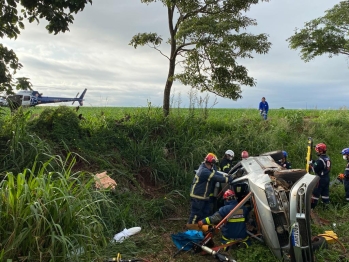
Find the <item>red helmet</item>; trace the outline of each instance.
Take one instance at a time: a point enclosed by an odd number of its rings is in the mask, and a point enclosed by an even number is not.
[[[227,190],[226,190],[223,196],[223,199],[228,200],[234,197],[235,196],[235,192],[230,189],[229,189]]]
[[[211,153],[208,153],[206,157],[205,158],[205,162],[213,164],[218,163],[218,159],[215,154]]]
[[[315,151],[321,153],[319,152],[324,152],[328,149],[327,148],[326,144],[322,143],[320,143],[315,146]]]
[[[246,151],[242,151],[241,156],[241,158],[248,158],[249,157],[249,153]]]

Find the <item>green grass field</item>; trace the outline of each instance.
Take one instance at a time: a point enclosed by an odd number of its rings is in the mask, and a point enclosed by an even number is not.
[[[9,200],[4,190],[1,200],[0,225],[0,260],[11,259],[18,261],[30,256],[31,261],[69,261],[103,261],[104,256],[111,257],[120,252],[124,258],[144,257],[154,261],[216,261],[213,257],[184,253],[172,258],[176,250],[170,238],[171,234],[183,231],[189,212],[189,190],[194,170],[208,152],[213,152],[221,158],[227,149],[235,151],[237,161],[241,151],[246,150],[252,155],[275,150],[287,150],[293,168],[305,168],[305,161],[308,137],[313,137],[314,144],[322,142],[327,144],[332,163],[331,180],[343,172],[346,164],[340,153],[342,149],[349,146],[349,110],[302,110],[270,109],[268,121],[263,121],[257,109],[210,109],[200,108],[182,109],[174,108],[168,118],[163,117],[161,108],[148,107],[138,108],[82,107],[76,112],[74,107],[56,107],[39,107],[22,110],[11,116],[8,109],[0,108],[0,142],[1,176],[13,174],[14,183],[5,185],[17,189],[15,181],[26,179],[22,174],[32,174],[32,184],[28,183],[29,190],[20,191],[14,195],[19,202]],[[348,248],[348,222],[349,208],[345,203],[343,185],[334,185],[330,191],[331,205],[329,210],[318,209],[319,215],[331,223],[327,225],[313,225],[314,236],[333,229],[339,237],[339,242],[330,245],[328,249],[317,252],[316,261],[349,261],[344,249]],[[10,215],[4,216],[5,211],[20,219],[35,211],[43,218],[49,214],[42,208],[32,209],[24,208],[35,202],[35,183],[39,183],[38,187],[57,188],[61,195],[43,198],[51,204],[49,213],[56,216],[35,228],[19,223],[23,228],[16,228]],[[249,250],[234,251],[230,254],[238,261],[276,261],[267,247],[260,243],[254,242]],[[100,192],[94,195],[92,175],[106,170],[118,183],[116,193]],[[134,226],[142,227],[141,233],[130,238],[123,243],[111,244],[110,240],[118,231]],[[67,226],[75,216],[80,205],[86,215],[94,218],[94,222],[86,225],[85,231],[78,227]],[[64,199],[82,199],[93,199],[96,204],[90,209],[84,209],[86,202],[75,201],[74,209],[67,212]],[[71,255],[83,242],[85,254]],[[45,237],[48,233],[64,245],[55,246],[52,240]],[[61,190],[71,184],[71,188],[81,188],[82,196],[75,190]],[[95,236],[96,242],[84,240],[87,235]],[[33,236],[42,241],[39,249],[37,242],[31,241]],[[52,230],[58,222],[62,230]],[[175,217],[179,220],[167,220]],[[77,117],[82,113],[83,119]],[[86,235],[80,238],[79,233]],[[48,206],[42,201],[43,207]]]

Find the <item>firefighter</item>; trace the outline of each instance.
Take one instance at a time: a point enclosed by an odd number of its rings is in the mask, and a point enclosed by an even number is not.
[[[238,241],[237,246],[244,248],[248,248],[251,243],[248,235],[246,231],[246,219],[248,215],[248,209],[243,205],[237,212],[228,219],[226,224],[222,227],[221,232],[222,230],[221,243],[224,244],[228,244],[233,242]],[[231,210],[233,210],[238,203],[235,196],[235,192],[229,189],[224,193],[223,197],[225,205],[222,207],[215,213],[211,216],[205,218],[198,222],[199,229],[204,225],[215,225],[219,223],[222,219],[226,217]]]
[[[331,162],[330,158],[326,155],[327,147],[325,143],[320,143],[315,146],[315,150],[318,157],[317,161],[311,160],[309,163],[313,169],[316,175],[317,175],[321,178],[318,183],[315,187],[313,191],[311,206],[312,210],[316,207],[321,195],[321,197],[323,204],[328,205],[330,201],[329,194],[330,175],[329,175],[331,167]]]
[[[227,150],[225,153],[225,154],[220,163],[220,170],[226,173],[229,173],[230,170],[233,166],[233,160],[235,153],[234,155],[234,151],[230,150]]]
[[[226,185],[226,184],[218,182],[217,182],[212,185],[214,187],[211,189],[210,198],[210,213],[207,215],[211,215],[218,210],[218,208],[224,205],[223,200],[221,199],[217,199],[217,195]],[[234,151],[229,149],[225,153],[225,154],[219,164],[219,170],[225,173],[229,173],[229,172],[234,165],[233,163],[233,159],[235,155]]]
[[[188,223],[191,224],[196,224],[200,220],[210,215],[210,194],[214,184],[217,182],[224,183],[232,182],[232,178],[226,174],[218,173],[214,165],[219,162],[215,154],[209,153],[205,158],[203,163],[201,164],[196,173],[193,180],[190,191],[191,203],[191,211]]]
[[[344,174],[340,174],[340,177],[344,184],[345,194],[346,202],[349,203],[349,148],[344,148],[341,152],[343,159],[347,161],[347,164],[345,169]]]
[[[277,162],[279,165],[287,169],[291,169],[291,163],[287,161],[287,159],[288,155],[286,151],[282,151],[283,155],[283,158]]]

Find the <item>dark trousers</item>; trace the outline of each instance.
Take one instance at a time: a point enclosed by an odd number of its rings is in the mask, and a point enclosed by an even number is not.
[[[313,193],[312,199],[311,208],[315,208],[317,204],[320,197],[321,195],[322,202],[325,204],[329,204],[330,201],[329,196],[329,188],[330,180],[329,175],[325,175],[327,176],[321,176],[319,181],[316,187],[314,188]]]
[[[344,181],[344,185],[345,193],[346,201],[349,202],[349,178],[345,178]]]
[[[210,214],[210,201],[208,200],[203,200],[192,198],[191,199],[191,211],[190,216],[188,222],[188,224],[195,224],[199,221],[209,216]]]

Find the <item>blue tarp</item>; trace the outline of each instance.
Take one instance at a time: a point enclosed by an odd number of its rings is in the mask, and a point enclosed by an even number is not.
[[[194,242],[197,243],[204,239],[204,236],[202,231],[192,230],[188,230],[185,232],[178,233],[176,234],[172,234],[171,237],[173,242],[178,249],[180,249],[184,246],[185,246],[182,250],[186,251],[191,249],[193,246],[194,245],[190,242]]]

